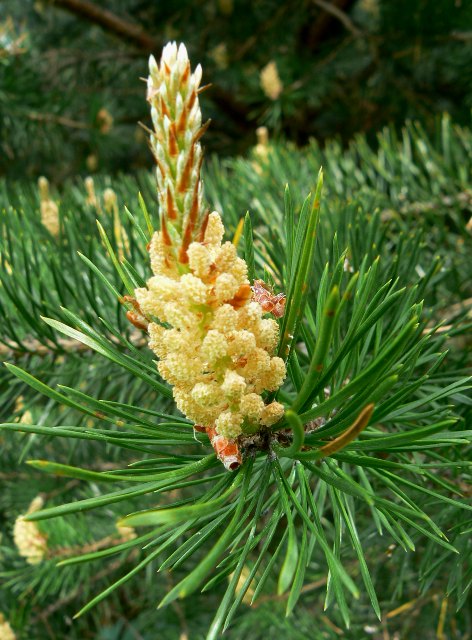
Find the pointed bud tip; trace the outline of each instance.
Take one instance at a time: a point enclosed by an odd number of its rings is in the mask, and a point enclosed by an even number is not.
[[[158,72],[158,67],[157,62],[154,56],[154,55],[151,54],[149,58],[148,64],[149,68],[151,74],[154,74]]]

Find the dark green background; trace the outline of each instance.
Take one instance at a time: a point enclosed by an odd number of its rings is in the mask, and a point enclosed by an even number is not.
[[[193,63],[202,62],[205,82],[213,85],[202,97],[203,116],[214,120],[205,141],[208,150],[225,156],[243,152],[255,142],[255,127],[266,123],[273,137],[285,137],[303,146],[311,136],[321,141],[338,135],[344,143],[361,130],[371,136],[389,121],[401,126],[406,118],[418,118],[429,128],[436,114],[447,110],[458,123],[467,123],[472,103],[472,3],[468,0],[333,0],[338,16],[326,11],[313,0],[291,1],[269,0],[169,0],[161,3],[148,0],[112,0],[88,3],[119,18],[128,28],[141,28],[139,36],[130,38],[91,15],[85,3],[75,1],[72,12],[70,0],[2,0],[0,6],[0,173],[17,178],[46,174],[54,183],[79,173],[128,171],[149,166],[150,158],[144,135],[137,127],[138,120],[148,124],[148,111],[142,77],[147,75],[147,57],[151,50],[158,56],[162,45],[172,38],[186,43]],[[270,100],[262,91],[259,78],[261,69],[271,60],[276,62],[284,89],[278,100]],[[99,113],[104,108],[114,119],[110,131],[104,131]],[[227,60],[216,61],[224,46]]]

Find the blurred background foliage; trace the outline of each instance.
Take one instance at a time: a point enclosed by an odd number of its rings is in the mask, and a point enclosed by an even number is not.
[[[472,132],[444,116],[438,124],[438,133],[430,139],[418,124],[405,125],[399,138],[390,127],[378,134],[375,152],[361,134],[345,149],[334,141],[321,148],[314,141],[301,151],[292,144],[274,143],[254,148],[246,158],[212,158],[205,170],[206,198],[223,214],[231,238],[241,217],[249,208],[257,237],[256,248],[280,256],[282,226],[269,224],[283,215],[285,180],[299,200],[311,187],[320,163],[326,174],[320,237],[326,246],[336,232],[340,247],[348,247],[348,264],[357,269],[361,260],[379,255],[382,277],[398,276],[409,288],[419,278],[426,280],[424,320],[447,325],[441,335],[448,353],[431,384],[444,387],[471,371],[472,284],[470,276],[472,193],[469,187],[472,163]],[[96,398],[135,404],[148,410],[168,408],[142,380],[96,354],[63,341],[38,316],[45,315],[67,321],[66,306],[106,336],[113,326],[124,339],[136,338],[119,302],[103,287],[102,276],[119,288],[121,284],[95,229],[94,219],[101,219],[118,251],[125,236],[129,241],[124,254],[146,278],[147,253],[123,205],[139,215],[138,192],[142,193],[153,219],[157,219],[154,176],[148,170],[129,175],[77,178],[49,191],[60,225],[49,230],[41,220],[37,182],[0,181],[1,331],[0,355],[62,392],[68,386]],[[219,587],[156,611],[156,604],[184,574],[182,569],[157,572],[157,560],[76,621],[71,618],[91,598],[136,567],[143,556],[139,550],[124,550],[106,562],[87,562],[57,569],[56,560],[121,542],[115,519],[132,508],[128,502],[43,523],[49,551],[41,563],[30,565],[19,554],[12,537],[13,523],[39,493],[49,507],[101,495],[100,485],[46,474],[25,464],[28,458],[41,458],[106,471],[144,458],[140,450],[119,451],[110,444],[0,431],[0,612],[7,616],[18,640],[80,639],[117,640],[203,640],[219,602]],[[225,637],[229,640],[263,640],[267,638],[347,640],[403,640],[417,633],[422,640],[466,640],[472,632],[470,589],[472,583],[470,513],[415,492],[415,502],[427,509],[460,553],[454,553],[412,530],[416,551],[408,554],[387,535],[379,537],[370,511],[363,508],[356,523],[379,598],[383,618],[379,623],[364,592],[358,601],[350,600],[352,626],[346,630],[339,607],[324,608],[327,574],[320,548],[313,554],[297,610],[285,618],[286,595],[275,595],[275,578],[251,608],[244,602]],[[101,429],[103,414],[83,415],[73,407],[52,401],[0,366],[0,420],[53,427],[64,425]],[[427,487],[438,487],[446,499],[458,499],[468,504],[470,497],[470,447],[465,439],[457,448],[446,442],[433,453],[439,465]],[[461,434],[470,434],[472,403],[466,392],[452,395]],[[341,557],[357,580],[360,567],[351,548],[344,542]],[[316,256],[315,290],[324,267],[325,250]],[[108,210],[105,195],[113,187],[120,210]],[[333,520],[330,500],[322,521],[330,534]],[[124,351],[151,364],[150,350]],[[422,464],[427,458],[422,451],[404,454]],[[93,259],[99,272],[91,271],[78,252]],[[380,495],[389,495],[378,482],[373,483]],[[146,495],[137,504],[146,509],[150,503]]]
[[[150,164],[144,131],[136,123],[150,124],[141,77],[146,75],[148,53],[157,53],[170,38],[186,42],[191,58],[204,66],[204,80],[212,85],[202,96],[203,112],[214,121],[206,140],[206,149],[225,156],[243,152],[255,142],[255,127],[267,124],[272,134],[303,144],[313,137],[320,141],[336,136],[346,143],[356,132],[366,132],[370,138],[386,123],[401,125],[406,118],[420,118],[429,129],[436,114],[447,110],[458,124],[467,122],[472,104],[472,3],[466,0],[291,0],[170,0],[164,3],[145,0],[107,0],[106,4],[89,0],[1,0],[0,5],[0,173],[17,178],[45,173],[55,183],[78,173],[129,171]]]
[[[213,121],[206,138],[205,188],[208,201],[224,214],[230,234],[249,208],[261,247],[274,237],[267,219],[280,217],[286,181],[299,201],[311,188],[320,164],[325,167],[325,240],[337,231],[341,247],[360,246],[357,257],[381,250],[358,226],[375,216],[386,267],[408,273],[407,282],[423,276],[439,254],[442,265],[425,294],[426,317],[431,323],[446,322],[448,355],[439,376],[442,385],[470,371],[472,213],[470,112],[472,105],[472,2],[468,0],[170,0],[161,3],[148,0],[0,0],[0,200],[2,288],[0,292],[1,354],[49,384],[78,385],[82,392],[118,401],[150,403],[149,392],[136,380],[87,351],[71,352],[38,317],[42,315],[61,317],[60,305],[69,307],[93,324],[102,316],[127,336],[130,329],[116,300],[111,301],[76,252],[90,256],[112,283],[116,277],[93,224],[100,216],[112,236],[118,217],[130,240],[131,261],[145,277],[147,259],[123,206],[139,212],[137,193],[141,191],[155,220],[158,216],[151,156],[142,127],[150,124],[142,77],[147,76],[147,57],[170,39],[186,42],[193,65],[201,61],[209,88],[201,95],[203,115]],[[21,463],[27,458],[41,457],[105,470],[128,462],[111,447],[2,432],[0,436],[0,612],[7,616],[19,640],[94,638],[98,640],[203,639],[220,598],[216,592],[200,594],[156,612],[156,603],[180,576],[157,571],[154,563],[77,622],[71,618],[86,601],[137,565],[138,554],[123,552],[108,564],[81,564],[71,571],[55,569],[57,558],[120,538],[114,524],[119,511],[110,506],[104,514],[51,521],[46,531],[52,551],[43,563],[32,566],[20,557],[12,539],[13,522],[40,493],[50,506],[99,494],[96,486],[45,475]],[[458,510],[433,501],[428,506],[461,554],[457,556],[418,536],[416,553],[406,554],[389,539],[377,536],[369,512],[359,528],[384,614],[379,623],[365,595],[352,604],[352,627],[348,631],[337,608],[324,612],[326,569],[315,556],[295,615],[285,619],[285,597],[264,593],[253,608],[244,605],[227,634],[228,640],[277,638],[300,639],[402,640],[415,634],[423,640],[472,638],[470,546],[471,522]],[[1,420],[47,425],[82,424],[83,416],[42,396],[0,367]],[[465,449],[443,447],[441,456],[458,466],[457,476],[446,470],[436,474],[447,496],[470,498],[470,473],[458,463],[470,457]],[[40,175],[48,176],[60,234],[42,225],[36,178]],[[471,400],[463,394],[455,407],[465,429],[471,425]],[[107,212],[104,195],[110,187],[116,192],[118,213]],[[413,240],[422,259],[406,261],[403,247]],[[256,127],[269,127],[269,143],[256,146]],[[358,573],[355,557],[343,550],[348,567]],[[83,178],[94,174],[94,194]]]

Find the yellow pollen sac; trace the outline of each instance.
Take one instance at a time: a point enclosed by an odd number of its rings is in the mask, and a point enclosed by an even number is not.
[[[221,386],[221,389],[225,397],[232,402],[239,401],[246,389],[246,383],[243,377],[233,371],[228,369],[225,373],[224,381]]]
[[[260,419],[263,410],[265,406],[263,400],[260,395],[254,393],[250,393],[241,398],[240,408],[240,412],[248,418],[252,422],[258,422]]]
[[[16,636],[9,622],[1,612],[0,615],[0,637],[3,640],[16,640]]]
[[[248,304],[243,307],[242,312],[239,317],[239,325],[241,329],[250,326],[254,326],[262,316],[263,312],[262,308],[258,302],[254,301],[250,301]]]
[[[156,275],[150,279],[147,284],[149,289],[154,293],[162,298],[166,300],[173,300],[175,297],[177,286],[176,282],[173,279],[163,275]]]
[[[257,346],[254,334],[248,330],[230,331],[229,336],[230,342],[228,351],[230,355],[238,357],[247,356],[253,353]]]
[[[196,276],[200,278],[204,278],[208,276],[210,272],[210,268],[212,264],[212,258],[208,249],[202,244],[198,242],[194,242],[190,244],[187,252],[189,261],[189,267]]]
[[[218,360],[225,357],[228,351],[228,344],[225,335],[215,330],[210,330],[204,338],[201,347],[201,353],[204,358],[208,360],[209,363],[213,364]]]
[[[270,366],[269,371],[266,378],[266,384],[265,388],[270,391],[275,391],[281,386],[286,375],[286,369],[284,361],[278,357],[273,357],[270,362]]]
[[[200,304],[202,305],[206,304],[208,295],[207,288],[204,282],[197,277],[191,274],[186,274],[181,277],[180,284],[179,293],[187,298],[196,304]]]
[[[236,254],[236,247],[230,242],[226,242],[218,253],[215,260],[215,265],[219,271],[224,271],[229,272],[232,268],[235,263],[237,255]]]
[[[151,323],[148,325],[149,339],[149,347],[155,352],[158,357],[163,358],[169,352],[167,347],[168,341],[164,339],[165,328],[163,326],[156,323]]]
[[[212,212],[209,216],[207,227],[205,232],[204,239],[205,244],[213,245],[219,247],[221,244],[222,239],[224,235],[224,226],[221,219],[220,215],[216,212]]]
[[[212,382],[208,383],[198,383],[192,388],[191,395],[192,399],[199,405],[204,407],[208,405],[211,406],[221,402],[221,389],[216,383]]]
[[[230,272],[238,281],[247,280],[248,268],[246,263],[242,258],[237,257],[230,271]]]
[[[243,420],[243,416],[239,413],[233,413],[230,411],[226,411],[221,413],[215,421],[215,425],[218,432],[221,435],[231,439],[236,438],[241,432],[241,427]]]
[[[212,321],[211,328],[227,334],[232,331],[236,327],[238,320],[238,313],[230,304],[224,304],[215,310]]]
[[[278,324],[273,319],[262,319],[256,328],[258,343],[261,347],[266,349],[269,353],[275,351],[278,343],[279,335]]]
[[[164,266],[148,281],[148,287],[136,290],[136,297],[144,314],[150,314],[170,327],[153,322],[149,323],[150,346],[159,359],[158,370],[162,377],[174,386],[173,391],[178,408],[191,420],[198,424],[216,428],[218,433],[228,438],[235,438],[243,433],[244,425],[250,428],[268,426],[278,421],[283,413],[283,406],[277,402],[266,406],[261,395],[264,391],[276,391],[282,384],[286,374],[285,362],[273,354],[277,346],[279,334],[278,325],[274,319],[264,318],[261,306],[253,299],[244,300],[238,309],[227,302],[242,285],[248,286],[246,268],[240,270],[240,278],[235,277],[234,268],[241,259],[233,260],[233,249],[226,249],[228,259],[218,261],[217,256],[221,255],[221,244],[216,245],[216,239],[222,237],[219,214],[212,213],[209,221],[212,244],[193,242],[189,248],[189,272],[174,277],[172,263],[160,263]]]
[[[261,423],[266,426],[270,426],[274,424],[279,421],[282,417],[284,413],[284,406],[279,403],[274,401],[270,404],[266,406],[263,410],[261,414]]]
[[[238,291],[240,285],[234,276],[227,273],[223,273],[217,277],[214,288],[214,294],[216,298],[219,302],[224,302],[230,300],[235,296]]]
[[[47,201],[42,201],[40,205],[41,219],[42,224],[44,225],[51,235],[56,236],[59,234],[60,227],[59,214],[59,210],[58,206],[54,201],[50,200],[45,200]]]
[[[183,330],[190,330],[198,321],[194,314],[188,309],[188,305],[193,303],[186,299],[180,302],[176,298],[176,301],[165,303],[162,315],[156,314],[160,319],[176,328]],[[142,304],[140,308],[144,308]]]
[[[33,565],[41,562],[47,553],[47,537],[40,531],[36,522],[26,521],[23,515],[20,515],[15,522],[13,530],[13,535],[14,541],[20,555],[25,558],[28,563]],[[27,512],[29,514],[41,509],[44,502],[41,496],[37,496],[31,503]]]

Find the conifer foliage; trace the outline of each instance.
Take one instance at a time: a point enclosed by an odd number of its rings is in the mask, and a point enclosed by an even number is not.
[[[1,625],[33,638],[42,615],[35,608],[55,597],[61,606],[80,603],[73,632],[94,617],[140,575],[144,603],[152,599],[176,612],[182,626],[181,601],[207,603],[206,637],[244,637],[245,606],[276,594],[292,622],[276,624],[304,624],[298,600],[315,575],[324,587],[324,605],[340,624],[348,627],[359,597],[381,618],[383,579],[377,570],[378,550],[390,545],[401,571],[418,572],[426,592],[434,581],[460,609],[470,586],[470,568],[465,567],[471,507],[463,497],[467,489],[470,406],[467,351],[470,344],[467,302],[451,310],[450,279],[460,281],[455,295],[465,299],[469,209],[466,190],[457,191],[470,167],[472,134],[443,120],[441,152],[425,153],[429,142],[407,127],[402,142],[381,138],[377,156],[359,138],[346,155],[334,147],[325,151],[326,190],[316,147],[300,153],[269,145],[248,160],[208,164],[205,199],[200,175],[202,126],[198,98],[200,70],[191,71],[184,46],[167,45],[159,65],[151,60],[148,92],[154,127],[150,140],[157,165],[157,193],[148,175],[139,178],[142,196],[134,180],[123,178],[112,193],[110,184],[71,185],[60,199],[50,190],[46,200],[55,204],[55,224],[41,218],[44,191],[2,189],[2,349],[6,362],[2,375],[5,488],[1,501],[18,547],[6,544]],[[424,238],[411,230],[418,184],[426,192],[433,183],[443,187],[429,194],[434,204],[423,212]],[[297,191],[311,183],[312,192],[300,203],[292,185],[277,196],[290,173]],[[27,493],[14,490],[18,470],[27,475]],[[439,230],[447,230],[446,254],[437,256]],[[435,225],[437,206],[444,206],[442,226]],[[208,214],[204,199],[222,211]],[[131,594],[123,606],[132,619]],[[421,568],[411,559],[419,546]],[[169,620],[168,608],[153,621]],[[30,469],[18,466],[18,450]],[[406,168],[414,176],[410,194]],[[225,227],[233,239],[222,244]],[[173,576],[163,589],[163,576]]]

